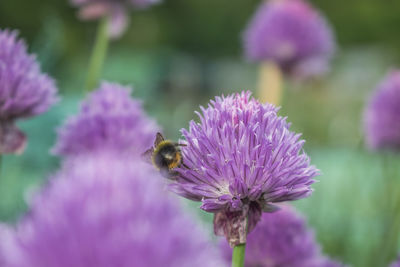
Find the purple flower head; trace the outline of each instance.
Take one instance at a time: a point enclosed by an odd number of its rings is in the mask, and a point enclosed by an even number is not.
[[[272,0],[263,2],[250,23],[244,35],[244,44],[246,57],[252,61],[272,61],[279,65],[283,71],[289,74],[295,74],[303,77],[319,75],[325,73],[329,67],[329,62],[335,50],[335,43],[332,31],[325,19],[305,1],[301,0]]]
[[[176,198],[171,198],[163,188],[162,179],[152,167],[136,162],[120,160],[113,155],[108,157],[101,157],[77,161],[73,168],[65,169],[51,180],[47,188],[32,200],[30,213],[1,240],[0,249],[5,257],[5,267],[90,267],[133,266],[149,267],[158,266],[220,266],[219,256],[206,237],[207,235],[179,206]]]
[[[75,156],[90,153],[95,153],[103,151],[112,152],[119,154],[138,155],[142,153],[152,145],[156,134],[159,128],[154,121],[147,117],[142,108],[141,102],[132,99],[130,96],[131,89],[117,84],[103,82],[99,89],[90,94],[88,98],[83,102],[80,112],[77,116],[71,118],[59,129],[58,136],[58,141],[53,149],[53,153],[64,156]]]
[[[364,113],[364,120],[366,140],[368,146],[372,149],[388,148],[396,150],[400,150],[400,123],[399,119],[400,113],[400,71],[396,70],[389,73],[386,77],[380,84],[373,95]]]
[[[53,80],[47,75],[42,73],[34,55],[28,54],[26,45],[24,41],[17,38],[18,33],[16,31],[4,30],[0,30],[0,154],[19,153],[23,151],[26,143],[25,135],[15,126],[15,121],[21,118],[27,118],[35,116],[48,110],[50,106],[56,102],[57,89]]]
[[[248,235],[246,247],[245,267],[272,267],[276,266],[285,267],[289,267],[293,266],[300,267],[333,267],[342,265],[322,256],[318,245],[311,230],[307,227],[305,219],[301,216],[292,208],[288,206],[283,206],[282,209],[274,213],[267,213],[263,214],[260,222],[252,233]],[[227,263],[231,263],[232,250],[224,239],[220,245]]]
[[[249,91],[224,97],[218,97],[205,108],[201,107],[202,114],[197,112],[201,122],[191,121],[189,130],[182,129],[182,133],[186,140],[187,146],[182,147],[182,151],[184,164],[177,170],[180,174],[170,186],[173,191],[187,198],[202,202],[201,208],[206,211],[215,213],[214,222],[215,231],[217,235],[224,234],[232,245],[245,242],[246,234],[246,219],[248,215],[248,231],[252,230],[261,216],[262,211],[272,211],[276,210],[272,203],[295,200],[309,196],[313,190],[309,186],[314,182],[313,178],[318,174],[318,170],[310,164],[309,158],[302,149],[304,141],[300,139],[300,135],[289,130],[290,125],[284,118],[277,115],[278,108],[270,104],[262,104],[250,96]]]
[[[73,5],[80,8],[79,17],[84,20],[89,20],[98,19],[105,16],[109,16],[110,20],[109,29],[109,35],[113,38],[117,38],[121,36],[125,31],[127,27],[129,20],[128,15],[128,11],[130,8],[139,9],[147,8],[147,7],[160,2],[160,0],[69,0]]]

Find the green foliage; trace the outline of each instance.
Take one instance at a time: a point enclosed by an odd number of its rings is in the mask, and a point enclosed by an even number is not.
[[[370,153],[363,150],[335,149],[315,149],[311,154],[313,161],[321,170],[322,174],[319,178],[320,182],[314,186],[315,191],[311,197],[298,202],[298,206],[307,216],[311,225],[315,228],[317,236],[327,253],[355,266],[385,266],[396,258],[397,253],[400,217],[396,215],[399,208],[400,196],[400,167],[397,163],[400,159],[400,155]]]

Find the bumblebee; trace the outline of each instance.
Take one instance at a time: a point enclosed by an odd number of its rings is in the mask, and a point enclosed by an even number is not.
[[[180,144],[169,140],[165,140],[161,133],[157,133],[154,143],[154,146],[147,150],[142,155],[146,160],[150,162],[160,171],[162,175],[168,178],[172,178],[177,175],[177,172],[172,170],[183,164],[182,155],[180,148],[180,146],[187,146],[184,144]]]

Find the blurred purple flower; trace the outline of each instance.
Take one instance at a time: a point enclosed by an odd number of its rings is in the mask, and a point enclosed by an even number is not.
[[[277,115],[278,109],[270,104],[261,104],[249,95],[248,91],[226,97],[218,97],[209,104],[208,108],[201,107],[202,114],[197,113],[200,119],[200,124],[191,120],[189,132],[183,128],[182,133],[186,140],[188,146],[182,148],[184,163],[183,167],[177,169],[180,175],[170,186],[173,191],[187,198],[197,201],[202,201],[202,210],[215,213],[214,222],[214,230],[217,235],[225,235],[232,245],[245,242],[246,234],[245,227],[247,215],[249,232],[255,227],[263,211],[271,212],[276,208],[270,203],[295,200],[309,196],[313,190],[309,186],[314,182],[312,178],[318,175],[318,171],[314,166],[310,166],[310,159],[302,150],[304,141],[299,139],[300,135],[289,130],[290,125],[284,118]]]
[[[118,154],[139,155],[152,145],[156,134],[158,130],[156,123],[147,116],[144,111],[140,102],[131,98],[130,95],[131,89],[117,84],[103,82],[98,90],[94,91],[82,104],[80,112],[77,116],[71,118],[58,130],[58,141],[53,149],[53,153],[64,156],[76,156],[89,153],[96,153],[101,151],[114,152]]]
[[[17,153],[23,152],[26,142],[26,137],[15,125],[15,121],[21,118],[27,118],[35,116],[48,110],[50,106],[56,102],[57,98],[57,89],[53,80],[47,75],[42,73],[34,55],[28,54],[26,45],[24,41],[17,38],[18,33],[16,31],[4,30],[0,30],[0,154]]]
[[[390,267],[400,267],[400,256],[397,260],[392,263],[391,263]]]
[[[331,28],[324,18],[305,1],[301,0],[272,0],[263,2],[250,23],[244,35],[244,44],[246,57],[252,61],[272,61],[279,65],[284,72],[302,77],[317,76],[328,71],[330,60],[334,53],[335,49],[335,42]]]
[[[3,254],[4,252],[1,248],[2,245],[1,244],[3,241],[1,240],[6,240],[5,237],[9,228],[8,227],[6,224],[2,223],[0,223],[0,262],[0,266],[4,267],[5,266],[5,262],[4,260],[5,258]]]
[[[109,33],[110,37],[117,38],[121,36],[125,31],[129,22],[128,13],[129,8],[143,9],[149,6],[160,2],[162,0],[69,0],[73,5],[80,8],[79,17],[84,20],[89,20],[98,19],[105,16],[110,16]]]
[[[313,231],[307,227],[305,219],[301,216],[291,207],[284,205],[281,210],[274,213],[267,213],[263,214],[260,222],[253,232],[248,235],[246,247],[245,267],[273,267],[277,266],[284,267],[329,267],[344,266],[339,263],[322,256],[318,245],[315,239]],[[223,254],[227,263],[231,263],[232,254],[232,250],[224,239],[220,245]]]
[[[346,265],[340,262],[329,258],[330,257],[321,256],[318,258],[317,256],[317,258],[305,263],[298,267],[346,267],[349,265]]]
[[[10,229],[1,241],[0,246],[5,258],[5,267],[89,267],[132,266],[150,267],[157,266],[222,266],[218,252],[206,238],[207,234],[183,211],[175,198],[171,198],[163,188],[162,179],[156,171],[144,163],[120,160],[113,155],[108,157],[100,157],[76,161],[74,167],[66,169],[51,179],[46,189],[32,200],[30,213],[17,225],[16,229]]]
[[[396,70],[389,73],[379,85],[369,102],[364,113],[364,126],[367,145],[372,149],[389,148],[397,150],[400,150],[400,122],[399,118],[400,114],[400,71]]]

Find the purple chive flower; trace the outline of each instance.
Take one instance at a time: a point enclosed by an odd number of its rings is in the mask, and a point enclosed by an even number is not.
[[[313,190],[309,186],[314,182],[313,177],[319,174],[315,167],[310,165],[309,157],[304,153],[303,148],[304,141],[300,139],[300,135],[289,130],[290,125],[284,118],[277,115],[278,108],[270,104],[262,104],[250,96],[248,91],[226,97],[218,97],[205,108],[201,107],[202,114],[197,113],[200,119],[199,124],[191,120],[189,132],[183,128],[182,133],[186,140],[187,146],[182,147],[184,165],[177,170],[180,174],[170,186],[173,191],[187,198],[202,202],[201,208],[206,211],[215,213],[214,222],[214,230],[217,235],[225,235],[232,245],[245,242],[246,234],[246,217],[248,216],[248,232],[254,228],[261,215],[261,211],[274,211],[275,207],[271,203],[295,200],[309,196]]]
[[[364,125],[366,138],[366,142],[369,148],[373,149],[388,148],[396,150],[400,150],[400,123],[399,119],[400,113],[400,71],[396,70],[388,74],[380,84],[371,98],[369,104],[368,104],[364,113]]]
[[[218,253],[206,237],[207,235],[181,208],[176,198],[171,198],[163,188],[162,178],[152,167],[140,162],[120,160],[113,155],[108,157],[101,157],[76,161],[73,168],[65,169],[50,181],[46,189],[32,199],[30,213],[17,225],[16,229],[10,229],[0,242],[0,249],[3,253],[6,267],[90,267],[133,266],[149,267],[158,266],[222,266]]]
[[[125,31],[127,27],[129,20],[128,15],[128,11],[130,8],[137,9],[142,9],[152,5],[160,2],[160,0],[69,0],[73,5],[80,8],[79,17],[84,20],[89,20],[98,19],[105,16],[110,16],[109,33],[110,37],[117,38],[121,36]]]
[[[137,155],[141,154],[153,144],[158,128],[155,122],[148,117],[145,113],[140,102],[130,97],[131,89],[117,84],[103,82],[98,90],[94,91],[82,104],[80,112],[77,116],[71,118],[58,130],[58,141],[53,149],[54,154],[65,156],[76,156],[103,151],[114,152],[118,154]]]
[[[34,55],[28,54],[26,45],[24,41],[17,38],[18,33],[16,31],[4,30],[0,30],[0,154],[19,153],[23,152],[26,142],[26,137],[15,125],[16,120],[36,116],[48,110],[50,106],[56,102],[57,89],[53,80],[48,76],[42,73]]]
[[[272,0],[263,2],[253,18],[244,34],[244,45],[246,57],[252,61],[272,61],[279,65],[284,72],[301,76],[313,76],[325,73],[329,68],[329,62],[335,51],[335,42],[331,28],[322,15],[312,8],[306,1],[300,0]]]
[[[284,205],[282,209],[274,213],[267,213],[263,214],[260,222],[252,233],[248,234],[245,262],[245,267],[273,267],[277,266],[284,267],[327,267],[344,266],[339,263],[324,257],[321,253],[320,248],[315,239],[313,231],[308,228],[305,219],[296,212],[292,207]],[[232,254],[232,250],[226,241],[222,240],[220,247],[225,257],[227,263],[231,263]]]

